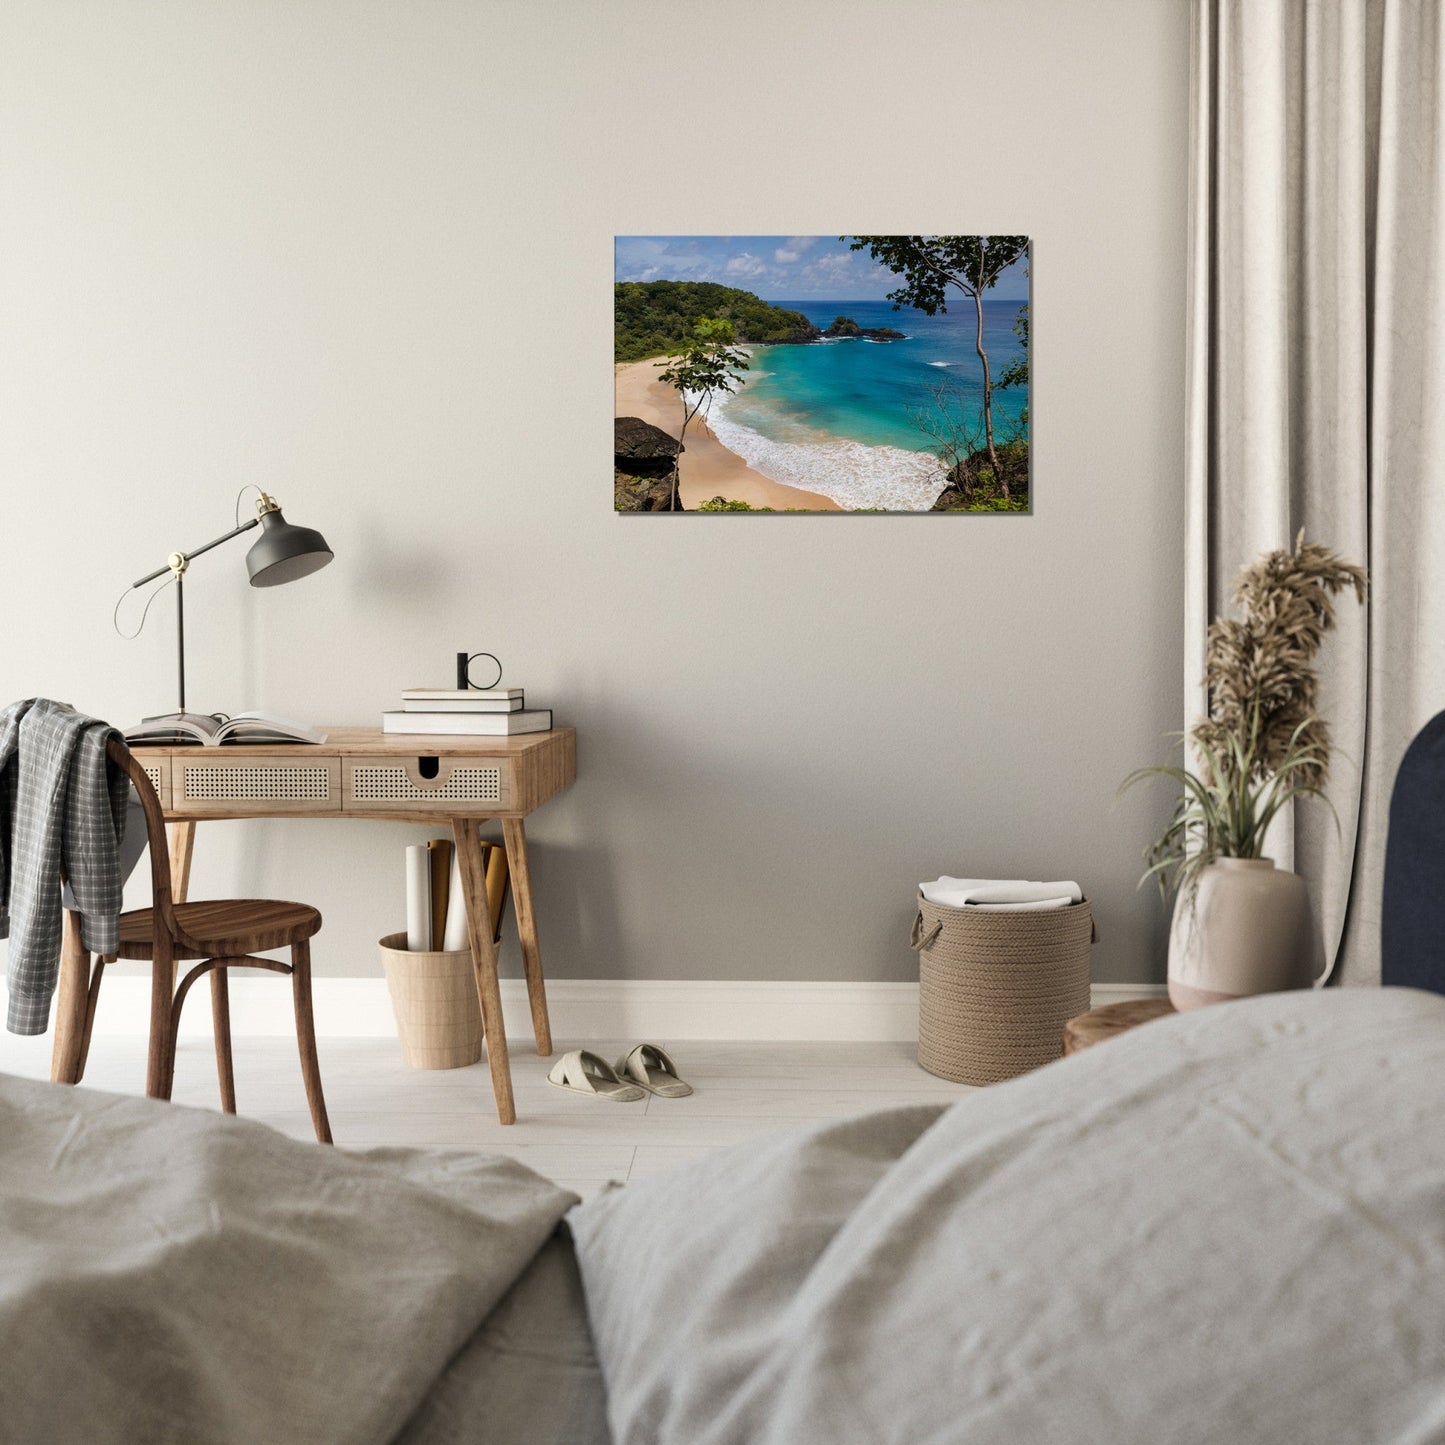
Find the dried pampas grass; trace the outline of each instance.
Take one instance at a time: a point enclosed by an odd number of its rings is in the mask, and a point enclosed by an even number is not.
[[[1252,741],[1250,778],[1260,782],[1275,774],[1292,754],[1306,750],[1312,760],[1295,774],[1297,783],[1318,788],[1328,779],[1330,748],[1329,726],[1317,715],[1319,679],[1313,664],[1325,635],[1335,624],[1334,595],[1351,588],[1362,605],[1368,588],[1365,571],[1319,544],[1305,542],[1302,530],[1292,551],[1274,550],[1244,569],[1236,580],[1233,601],[1243,609],[1243,619],[1217,619],[1209,628],[1205,667],[1210,713],[1190,734],[1205,756],[1227,753],[1226,736]]]
[[[1234,600],[1244,611],[1241,619],[1217,619],[1209,628],[1206,661],[1209,714],[1190,731],[1199,770],[1182,767],[1143,768],[1124,781],[1125,788],[1146,777],[1166,776],[1181,786],[1181,794],[1166,832],[1145,850],[1145,880],[1154,876],[1162,888],[1192,888],[1203,869],[1220,857],[1260,858],[1269,826],[1279,811],[1300,796],[1321,796],[1330,769],[1329,727],[1317,713],[1319,681],[1314,662],[1324,637],[1335,625],[1334,597],[1349,588],[1363,604],[1367,585],[1366,572],[1318,544],[1306,542],[1301,531],[1292,550],[1274,550],[1243,570],[1236,581]]]

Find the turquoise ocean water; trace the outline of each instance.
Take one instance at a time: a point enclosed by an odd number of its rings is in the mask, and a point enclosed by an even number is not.
[[[976,420],[981,414],[982,380],[974,345],[974,307],[966,302],[935,318],[907,309],[895,312],[887,301],[778,301],[772,304],[799,311],[824,330],[839,315],[849,316],[863,327],[891,327],[906,334],[903,341],[838,340],[798,346],[754,346],[746,385],[736,394],[714,401],[707,418],[720,441],[772,479],[820,493],[846,507],[883,507],[893,510],[926,510],[945,484],[933,441],[914,423],[913,414],[937,406],[931,393],[941,384],[949,389],[951,408]],[[994,378],[1022,351],[1012,328],[1023,301],[985,300],[985,342]],[[995,433],[1005,430],[1027,403],[1026,393],[1013,389],[994,393]]]

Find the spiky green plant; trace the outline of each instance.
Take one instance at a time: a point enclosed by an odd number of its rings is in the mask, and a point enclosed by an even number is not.
[[[1196,723],[1189,735],[1199,767],[1144,767],[1127,777],[1123,789],[1149,777],[1167,777],[1180,785],[1181,793],[1165,833],[1144,850],[1146,869],[1140,885],[1154,877],[1165,895],[1171,887],[1192,891],[1205,867],[1220,858],[1261,858],[1268,828],[1283,808],[1304,795],[1323,799],[1330,763],[1330,732],[1316,710],[1319,682],[1313,662],[1325,635],[1335,624],[1334,595],[1349,587],[1363,604],[1367,574],[1318,544],[1306,543],[1301,531],[1292,550],[1275,550],[1244,569],[1237,578],[1233,599],[1244,608],[1242,619],[1216,619],[1209,628],[1206,665],[1210,715]]]

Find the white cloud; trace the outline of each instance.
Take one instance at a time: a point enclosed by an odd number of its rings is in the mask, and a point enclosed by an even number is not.
[[[774,253],[774,260],[779,264],[794,264],[815,245],[819,238],[814,236],[791,237],[783,246],[776,249]]]
[[[737,277],[755,278],[768,272],[768,265],[763,259],[747,252],[742,252],[728,259],[724,269],[727,275]]]
[[[853,270],[854,254],[850,252],[840,252],[831,255],[820,257],[808,263],[803,272],[804,277],[821,282],[840,282],[850,277]]]

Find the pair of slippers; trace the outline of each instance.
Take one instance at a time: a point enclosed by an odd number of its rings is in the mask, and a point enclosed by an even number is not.
[[[661,1047],[650,1043],[641,1043],[617,1061],[615,1068],[599,1056],[586,1050],[572,1051],[563,1056],[548,1074],[548,1082],[559,1088],[615,1102],[631,1102],[643,1099],[646,1092],[667,1098],[682,1097],[693,1093],[692,1086],[681,1079],[671,1058]]]

